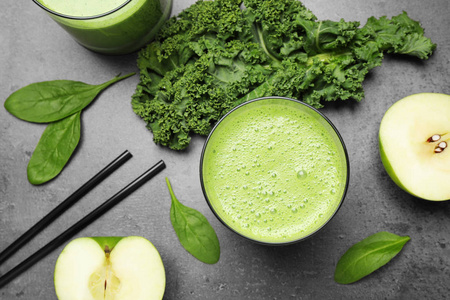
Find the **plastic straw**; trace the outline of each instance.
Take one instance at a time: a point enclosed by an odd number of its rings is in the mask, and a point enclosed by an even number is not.
[[[77,190],[38,222],[3,251],[0,254],[0,265],[2,263],[36,235],[45,228],[52,222],[97,185],[110,175],[124,163],[133,156],[131,154],[128,150],[126,150]]]
[[[0,278],[0,288],[1,288],[12,280],[58,247],[74,235],[87,226],[122,200],[141,186],[165,168],[165,163],[161,160],[156,164],[133,181],[90,213],[64,232],[25,260]]]

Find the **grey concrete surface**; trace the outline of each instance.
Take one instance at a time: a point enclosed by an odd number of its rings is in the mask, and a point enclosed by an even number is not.
[[[55,237],[160,159],[166,162],[168,168],[106,214],[75,236],[141,235],[152,241],[159,251],[165,266],[167,279],[165,299],[448,299],[450,294],[450,202],[436,203],[417,199],[400,190],[388,177],[379,158],[377,135],[380,122],[385,111],[398,100],[410,94],[422,92],[437,92],[450,94],[450,29],[448,0],[377,0],[369,1],[347,0],[303,0],[304,4],[321,19],[365,21],[371,16],[394,16],[406,10],[410,17],[421,22],[428,36],[437,44],[437,51],[425,62],[386,55],[382,66],[372,70],[364,82],[365,98],[359,103],[348,102],[330,106],[322,110],[336,126],[345,140],[351,162],[350,185],[344,205],[324,230],[306,241],[285,247],[271,247],[256,245],[237,236],[224,227],[209,210],[201,191],[198,168],[204,137],[195,137],[187,151],[175,152],[154,144],[150,133],[131,109],[130,98],[138,81],[137,75],[106,89],[82,114],[82,138],[77,150],[64,170],[56,179],[42,186],[31,186],[26,177],[27,163],[45,127],[19,120],[0,107],[0,251],[5,248],[107,163],[126,149],[134,155],[132,159],[8,260],[0,268],[0,276]],[[105,56],[88,51],[75,42],[31,1],[2,0],[0,6],[0,98],[2,102],[14,91],[33,82],[58,79],[78,80],[95,84],[106,81],[117,74],[137,71],[136,53],[123,56]],[[338,258],[354,243],[378,231],[388,231],[401,235],[409,235],[411,239],[402,252],[388,264],[368,277],[352,285],[339,285],[332,280]],[[168,176],[179,199],[187,205],[197,209],[207,217],[216,231],[221,243],[221,259],[216,265],[203,264],[187,253],[178,242],[169,220],[170,198],[163,178]],[[53,268],[63,245],[0,290],[0,299],[56,299],[53,284]],[[175,0],[173,15],[190,5],[193,1]]]

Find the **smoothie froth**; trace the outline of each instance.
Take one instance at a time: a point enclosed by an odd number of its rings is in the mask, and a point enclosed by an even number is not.
[[[295,241],[313,233],[323,226],[334,214],[339,207],[345,192],[347,180],[347,163],[345,151],[338,137],[329,123],[316,112],[304,105],[292,100],[280,99],[263,99],[246,104],[233,111],[217,126],[207,142],[202,160],[202,178],[205,195],[217,216],[232,229],[242,235],[254,240],[267,243],[283,243]]]

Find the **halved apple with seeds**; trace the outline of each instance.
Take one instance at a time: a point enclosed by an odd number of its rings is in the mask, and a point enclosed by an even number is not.
[[[70,299],[89,300],[106,299],[110,300],[131,299],[135,300],[146,299],[162,299],[165,288],[165,270],[160,256],[157,250],[150,241],[142,237],[136,236],[128,237],[86,237],[74,239],[62,251],[56,263],[54,275],[55,288],[58,299],[63,300]]]
[[[397,185],[414,196],[428,200],[441,201],[450,199],[450,95],[435,93],[421,93],[411,95],[398,101],[387,110],[380,124],[379,137],[379,143],[381,158],[386,171]]]

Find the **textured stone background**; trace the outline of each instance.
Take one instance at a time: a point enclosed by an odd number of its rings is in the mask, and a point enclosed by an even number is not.
[[[198,176],[198,166],[204,137],[195,137],[187,152],[175,152],[155,145],[143,122],[131,111],[130,98],[138,81],[137,75],[106,90],[82,115],[82,139],[76,152],[60,176],[43,186],[32,186],[26,179],[27,163],[45,127],[16,119],[0,106],[0,251],[8,245],[116,156],[127,149],[134,155],[132,159],[0,267],[1,275],[55,237],[160,159],[167,163],[166,170],[76,236],[141,235],[151,240],[160,252],[166,269],[167,281],[165,299],[446,299],[450,293],[450,203],[435,203],[416,199],[397,188],[387,175],[379,158],[377,137],[379,124],[384,113],[394,102],[410,94],[422,92],[438,92],[450,94],[450,29],[448,0],[377,0],[369,1],[347,0],[305,0],[304,4],[321,19],[366,21],[369,16],[397,15],[404,10],[426,28],[426,34],[439,46],[433,56],[426,62],[387,55],[382,66],[371,71],[364,84],[366,96],[362,102],[332,105],[322,110],[334,123],[345,140],[351,163],[351,178],[348,194],[340,211],[323,231],[304,242],[285,247],[269,247],[257,245],[242,239],[225,228],[212,214],[203,197]],[[138,71],[135,62],[137,54],[113,57],[93,53],[80,46],[31,1],[2,0],[0,6],[0,99],[5,100],[10,93],[32,82],[59,79],[78,80],[95,84],[106,81],[117,74]],[[333,279],[334,268],[339,258],[351,245],[373,233],[384,230],[412,237],[401,254],[384,267],[358,283],[346,286],[336,284]],[[165,175],[170,178],[176,194],[182,202],[201,211],[210,221],[216,230],[222,246],[221,260],[215,265],[205,265],[188,254],[178,242],[169,220],[170,199],[164,180]],[[53,268],[62,246],[0,290],[0,299],[56,299],[53,284]],[[194,2],[175,0],[173,15]]]

